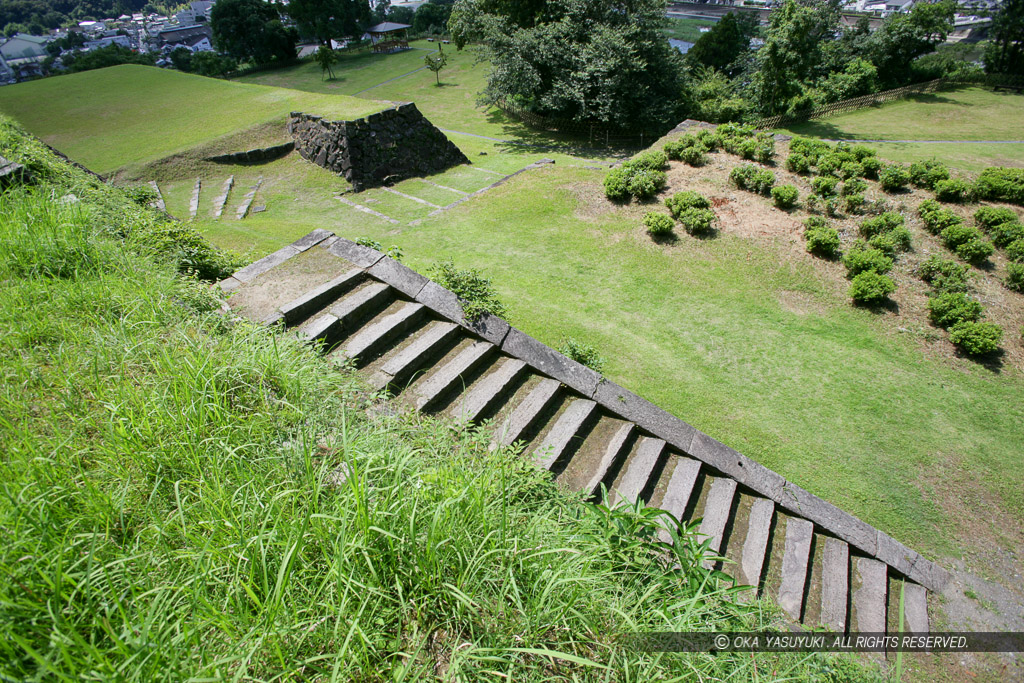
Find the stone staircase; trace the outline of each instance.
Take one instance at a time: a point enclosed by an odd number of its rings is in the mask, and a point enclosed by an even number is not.
[[[721,570],[775,600],[793,619],[809,627],[823,626],[835,631],[893,632],[899,622],[899,595],[903,593],[905,630],[921,634],[929,631],[928,591],[939,591],[949,580],[949,573],[882,532],[817,497],[647,401],[492,316],[467,322],[456,295],[377,251],[318,230],[239,271],[221,283],[235,313],[268,324],[279,324],[321,344],[329,358],[354,364],[374,388],[387,389],[416,410],[467,422],[492,421],[496,444],[525,443],[525,453],[564,484],[596,495],[604,483],[613,502],[640,498],[683,521],[700,520],[699,530],[726,561]]]

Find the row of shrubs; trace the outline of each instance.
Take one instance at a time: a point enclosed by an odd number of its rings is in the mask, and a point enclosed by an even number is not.
[[[978,228],[964,225],[962,219],[951,211],[940,206],[936,200],[929,199],[919,204],[918,211],[926,230],[940,237],[947,248],[956,253],[960,258],[976,266],[985,262],[994,252],[993,243],[987,240]]]
[[[878,216],[864,220],[859,227],[860,240],[855,243],[844,257],[843,262],[847,269],[847,275],[851,280],[850,296],[856,304],[878,305],[896,290],[896,284],[887,274],[892,268],[899,254],[911,249],[911,235],[905,224],[903,216],[893,212],[885,212]]]
[[[656,212],[647,212],[644,217],[644,224],[651,235],[657,237],[665,237],[672,234],[677,220],[689,234],[697,236],[713,234],[716,217],[707,198],[693,191],[682,191],[666,199],[665,203],[670,212],[671,216]]]
[[[990,236],[994,245],[1004,250],[1007,257],[1010,262],[1007,267],[1007,275],[1004,283],[1008,289],[1024,293],[1024,226],[1014,211],[1005,207],[981,207],[973,215],[976,226]]]
[[[994,323],[982,321],[984,310],[980,302],[968,297],[968,267],[933,254],[918,268],[918,275],[932,287],[928,302],[929,318],[933,325],[949,331],[951,341],[968,355],[984,355],[997,350],[1002,336],[1002,329]]]
[[[753,127],[739,124],[722,124],[714,130],[702,129],[666,143],[663,149],[669,159],[682,161],[692,166],[702,166],[708,162],[708,153],[721,149],[745,159],[767,164],[771,162],[775,155],[774,138],[766,132],[757,132]]]

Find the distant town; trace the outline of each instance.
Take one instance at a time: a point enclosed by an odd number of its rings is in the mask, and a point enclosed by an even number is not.
[[[83,19],[72,25],[45,31],[28,32],[17,30],[20,26],[7,24],[0,45],[0,86],[66,72],[84,55],[100,50],[116,53],[122,50],[152,57],[150,63],[163,68],[180,68],[182,61],[172,58],[173,53],[185,58],[196,53],[217,53],[210,24],[211,12],[217,0],[194,0],[173,13],[139,12],[112,17]],[[782,3],[771,0],[709,0],[708,2],[670,3],[668,17],[707,18],[711,23],[730,11],[760,13],[759,20],[765,23],[771,11]],[[950,42],[976,42],[984,38],[991,21],[990,14],[997,10],[1002,0],[976,0],[959,4],[955,19],[955,30],[947,37]],[[850,0],[843,4],[843,24],[852,25],[863,17],[874,23],[873,28],[885,18],[894,14],[909,12],[918,0]],[[389,21],[394,18],[412,20],[415,11],[427,2],[419,1],[382,3]],[[369,34],[353,36],[339,36],[330,43],[336,49],[352,41],[368,40]],[[297,56],[304,56],[315,48],[298,45]],[[684,53],[691,43],[673,40]],[[752,46],[756,48],[761,41],[755,40]]]

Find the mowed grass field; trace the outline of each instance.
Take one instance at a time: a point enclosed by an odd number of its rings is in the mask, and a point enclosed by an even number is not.
[[[906,141],[871,144],[883,156],[894,161],[909,162],[934,157],[962,171],[979,172],[990,165],[1024,167],[1024,95],[971,87],[917,96],[841,115],[794,125],[780,130],[789,134],[831,139],[850,139]],[[1019,141],[1011,144],[993,144],[992,141]],[[949,141],[945,142],[917,142],[913,141]]]
[[[321,95],[302,91],[248,85],[138,65],[121,66],[6,86],[0,94],[0,111],[18,120],[32,133],[94,171],[104,174],[129,164],[155,160],[272,119],[282,118],[295,109],[341,118],[356,118],[384,109],[389,104],[361,99]]]

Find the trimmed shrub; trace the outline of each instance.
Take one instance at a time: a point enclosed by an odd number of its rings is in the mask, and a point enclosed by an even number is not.
[[[889,276],[873,271],[866,271],[858,274],[851,280],[850,295],[854,303],[868,306],[880,304],[896,289],[895,283]]]
[[[910,175],[903,167],[895,165],[884,167],[878,174],[878,177],[881,187],[885,192],[892,193],[899,191],[905,188],[910,181]]]
[[[1024,263],[1024,238],[1018,239],[1006,246],[1006,255],[1010,261],[1018,263]]]
[[[819,217],[810,217],[804,222],[805,226],[804,236],[807,242],[806,246],[807,252],[826,258],[833,258],[839,253],[840,245],[840,238],[838,232],[835,228],[828,226],[825,220]]]
[[[983,316],[983,307],[979,302],[969,298],[964,292],[946,292],[930,298],[928,304],[930,321],[938,327],[945,328],[951,327],[962,321],[977,321]]]
[[[904,219],[902,215],[891,212],[887,212],[875,217],[862,221],[859,227],[859,231],[862,237],[867,239],[879,234],[885,233],[891,231],[904,225]]]
[[[1002,335],[1002,330],[998,325],[988,322],[979,322],[963,321],[953,326],[950,330],[950,340],[968,355],[982,355],[997,351]]]
[[[774,173],[766,169],[761,169],[752,165],[745,165],[734,168],[730,173],[729,179],[738,187],[753,192],[764,195],[768,195],[775,182],[775,178]]]
[[[860,161],[861,164],[864,170],[864,177],[871,179],[878,179],[879,174],[884,164],[878,157],[869,157]]]
[[[628,168],[658,171],[666,169],[668,165],[668,158],[665,152],[661,151],[652,150],[640,154],[623,165]]]
[[[947,180],[951,177],[948,168],[939,161],[933,159],[931,160],[914,162],[910,165],[909,172],[911,182],[918,187],[926,189],[935,189],[936,185],[941,181]]]
[[[858,162],[862,162],[866,159],[876,157],[876,151],[864,145],[856,145],[851,147],[849,151]]]
[[[643,222],[649,233],[654,236],[660,236],[672,234],[675,224],[671,216],[656,212],[648,212],[644,215]]]
[[[936,198],[940,201],[950,203],[965,203],[971,201],[973,195],[973,191],[971,187],[966,181],[959,179],[951,179],[938,181],[934,187]]]
[[[1002,248],[1020,239],[1024,239],[1024,226],[1019,222],[1009,222],[992,226],[989,231],[992,237],[992,241],[998,246]]]
[[[876,249],[880,251],[890,258],[895,259],[898,250],[898,246],[896,242],[893,238],[890,233],[883,233],[874,236],[868,240],[868,245],[872,248]]]
[[[651,170],[641,168],[633,173],[628,182],[628,190],[635,198],[642,199],[652,197],[667,185],[667,176],[663,171]]]
[[[710,201],[705,197],[694,191],[683,191],[677,193],[670,197],[665,199],[665,203],[674,217],[677,218],[686,210],[692,208],[707,209],[711,207]]]
[[[702,144],[696,144],[681,151],[680,159],[685,163],[691,166],[697,167],[705,165],[709,160],[706,147]]]
[[[855,194],[863,194],[867,191],[868,187],[867,183],[862,178],[849,178],[843,184],[840,193],[843,196]]]
[[[967,292],[968,267],[937,255],[932,255],[919,266],[917,273],[921,279],[930,284],[939,292]]]
[[[682,152],[698,143],[698,139],[695,136],[687,134],[676,140],[670,141],[663,146],[663,151],[669,160],[681,160]]]
[[[707,129],[699,129],[695,135],[698,141],[711,151],[715,151],[722,147],[723,141],[723,136],[716,131],[714,131]]]
[[[716,217],[713,211],[709,209],[693,208],[688,208],[679,215],[679,221],[687,232],[692,235],[703,235],[713,232]]]
[[[977,237],[959,245],[955,249],[956,255],[973,265],[979,265],[985,262],[994,252],[993,244]]]
[[[851,278],[861,273],[870,271],[882,274],[889,272],[893,266],[893,259],[887,256],[881,251],[861,242],[854,245],[843,258],[843,263],[847,270],[847,277]]]
[[[1020,205],[1024,205],[1024,168],[1014,168],[991,167],[984,170],[980,175],[975,185],[975,193],[979,198],[997,201],[1003,201]]]
[[[794,186],[789,184],[774,187],[770,190],[775,206],[781,209],[788,209],[794,206],[798,200],[799,194],[798,189]]]
[[[604,189],[607,198],[613,201],[623,201],[629,199],[630,193],[628,185],[629,179],[629,175],[626,169],[621,168],[611,170],[606,176],[604,180]]]
[[[821,155],[831,153],[832,147],[829,143],[819,140],[796,136],[790,142],[790,152],[804,155],[812,165],[817,165]]]
[[[1024,292],[1024,264],[1020,263],[1010,263],[1007,267],[1007,275],[1004,283],[1007,288],[1019,292]]]
[[[981,233],[975,228],[959,224],[946,227],[940,234],[944,243],[948,248],[952,249],[973,239],[981,239]]]
[[[805,155],[798,153],[792,153],[787,157],[786,164],[786,168],[791,172],[799,174],[805,174],[809,172],[811,167],[810,161],[808,159]]]
[[[819,175],[837,175],[842,163],[841,158],[833,152],[819,156],[816,166]]]
[[[850,194],[842,198],[844,207],[847,213],[860,213],[866,202],[866,200],[863,194]]]
[[[933,200],[927,200],[919,206],[919,212],[926,229],[933,234],[940,234],[945,230],[951,227],[957,227],[963,225],[962,219],[958,216],[947,209],[939,208],[938,203]]]
[[[853,161],[847,161],[842,163],[838,171],[839,177],[845,180],[853,178],[861,178],[864,174],[864,168],[860,163]]]
[[[902,225],[893,229],[886,234],[894,241],[899,251],[909,251],[912,247],[912,237],[910,232],[906,227]]]
[[[987,231],[994,226],[1008,223],[1019,222],[1019,218],[1013,210],[1006,207],[996,207],[984,206],[975,211],[973,217],[976,225],[981,229]]]
[[[822,196],[834,196],[839,179],[830,175],[822,175],[811,179],[811,185],[815,194]]]

